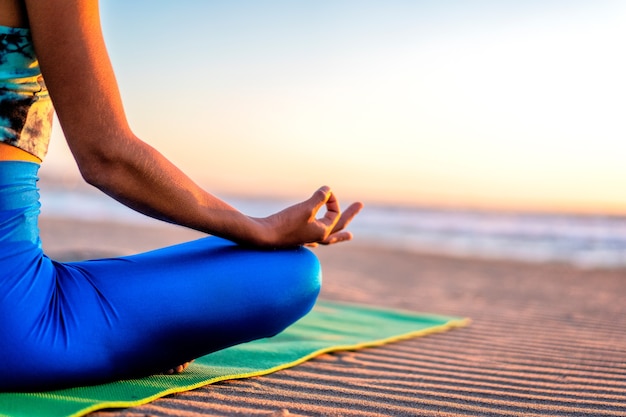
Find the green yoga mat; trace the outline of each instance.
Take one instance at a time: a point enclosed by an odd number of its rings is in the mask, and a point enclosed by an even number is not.
[[[81,416],[93,411],[108,408],[119,408],[141,405],[166,395],[189,390],[219,381],[263,375],[296,365],[323,353],[344,350],[351,350],[380,345],[390,342],[442,331],[468,324],[466,319],[375,308],[355,305],[320,302],[308,315],[277,336],[237,346],[199,358],[182,374],[167,376],[161,375],[100,385],[37,393],[0,393],[0,417],[69,417]],[[15,370],[19,373],[19,363]]]

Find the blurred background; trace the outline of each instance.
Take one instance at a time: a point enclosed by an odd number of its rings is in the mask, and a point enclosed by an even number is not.
[[[569,253],[582,247],[595,251],[592,257],[614,264],[626,263],[626,122],[626,53],[626,3],[620,1],[536,0],[525,1],[447,0],[432,2],[414,0],[214,1],[179,0],[175,2],[106,0],[101,5],[104,33],[133,130],[205,187],[248,211],[263,213],[286,202],[304,199],[321,184],[331,185],[344,203],[357,198],[369,205],[358,225],[367,236],[432,249],[440,241],[453,252],[474,250],[481,232],[491,239],[483,245],[495,254],[510,237],[525,257],[545,259],[547,253]],[[49,215],[67,210],[68,192],[79,185],[79,176],[57,124],[43,174],[61,188],[47,195]],[[552,247],[563,240],[567,247]]]

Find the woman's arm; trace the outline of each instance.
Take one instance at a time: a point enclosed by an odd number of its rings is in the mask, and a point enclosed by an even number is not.
[[[323,187],[308,200],[263,219],[249,218],[202,189],[158,152],[133,134],[126,118],[117,84],[101,32],[98,2],[94,0],[25,0],[34,43],[42,71],[68,144],[86,181],[121,202],[136,210],[153,217],[227,238],[243,244],[278,247],[310,243],[329,243],[350,239],[350,234],[342,230],[361,208],[360,203],[353,205],[342,215],[338,204],[330,190]],[[327,214],[319,220],[314,217],[323,204],[327,207]]]

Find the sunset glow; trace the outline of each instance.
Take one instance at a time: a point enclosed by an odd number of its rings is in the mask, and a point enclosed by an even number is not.
[[[622,53],[626,30],[626,8],[619,2],[546,1],[542,2],[442,1],[435,4],[394,0],[383,2],[332,1],[300,2],[159,2],[110,0],[102,4],[105,34],[133,128],[139,136],[160,150],[205,187],[219,192],[304,196],[321,184],[329,184],[346,197],[389,203],[626,213],[626,125],[623,121],[626,110],[626,56]],[[52,172],[66,169],[68,156],[57,129],[47,164]]]

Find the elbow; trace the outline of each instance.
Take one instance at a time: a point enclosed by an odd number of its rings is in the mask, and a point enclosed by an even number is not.
[[[135,137],[130,135],[116,135],[114,140],[100,141],[89,146],[72,149],[82,177],[84,181],[108,194],[115,194],[117,189],[124,186],[128,181],[137,176],[145,176],[149,170],[150,162],[154,160],[154,155],[151,148]]]
[[[99,163],[96,161],[88,161],[84,162],[79,162],[78,164],[80,173],[84,181],[89,184],[97,188],[101,189],[106,187],[105,181],[107,176],[106,173],[107,167],[103,164]]]
[[[101,190],[106,192],[106,190],[117,177],[131,162],[128,157],[133,153],[132,141],[121,135],[116,135],[113,141],[108,135],[106,140],[91,141],[92,143],[71,147],[81,175],[85,182]],[[73,141],[73,143],[78,143],[78,141]],[[123,138],[127,140],[119,139]]]
[[[117,164],[115,156],[111,155],[103,154],[92,152],[86,156],[78,157],[76,159],[81,176],[85,182],[103,191],[107,190],[108,182],[113,176],[112,172]]]

